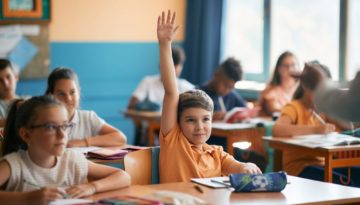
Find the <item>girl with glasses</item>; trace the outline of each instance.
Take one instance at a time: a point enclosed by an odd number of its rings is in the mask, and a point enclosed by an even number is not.
[[[46,204],[56,199],[69,197],[74,198],[89,196],[99,192],[107,191],[124,187],[130,185],[130,178],[128,174],[122,170],[88,161],[83,154],[66,149],[69,131],[74,125],[68,121],[68,113],[64,105],[50,96],[34,97],[20,104],[21,100],[16,100],[10,110],[4,132],[5,139],[4,143],[3,158],[0,162],[0,201],[5,201],[9,204]],[[86,181],[89,178],[93,180],[90,182]]]

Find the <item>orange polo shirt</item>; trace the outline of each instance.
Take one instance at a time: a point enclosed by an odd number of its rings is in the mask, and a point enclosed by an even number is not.
[[[161,132],[160,135],[160,148],[159,169],[160,183],[177,182],[183,182],[190,181],[191,178],[201,178],[222,176],[228,173],[229,166],[236,161],[232,156],[225,152],[221,146],[209,145],[205,143],[203,146],[203,151],[198,149],[187,140],[177,124],[165,137]]]
[[[284,169],[288,174],[293,175],[299,175],[303,169],[307,166],[314,165],[324,165],[324,158],[320,157],[316,157],[310,156],[305,153],[289,150],[283,152],[283,165]],[[294,100],[286,105],[282,110],[281,116],[288,116],[291,120],[292,124],[297,125],[321,125],[321,122],[314,116],[312,112],[307,109],[300,100]],[[325,115],[321,114],[320,116],[326,123],[328,120]]]

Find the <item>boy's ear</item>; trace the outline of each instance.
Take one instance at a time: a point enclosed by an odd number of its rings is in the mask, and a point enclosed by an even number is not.
[[[29,142],[29,137],[27,136],[29,136],[26,128],[25,127],[21,127],[19,130],[19,135],[22,140],[27,143]]]

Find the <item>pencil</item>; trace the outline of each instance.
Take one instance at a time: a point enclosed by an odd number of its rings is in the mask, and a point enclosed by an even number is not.
[[[232,186],[224,182],[215,180],[210,180],[211,182],[223,185],[226,187],[231,188]]]
[[[203,189],[199,186],[198,185],[194,185],[194,187],[198,192],[203,193],[204,193]]]
[[[321,124],[326,124],[326,122],[321,118],[319,114],[317,114],[313,109],[313,112],[312,112],[315,117],[316,119],[317,117],[317,121],[318,119]]]

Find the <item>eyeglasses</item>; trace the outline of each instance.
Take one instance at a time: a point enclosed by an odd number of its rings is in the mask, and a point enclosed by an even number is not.
[[[46,124],[32,125],[30,126],[30,130],[31,129],[43,128],[48,134],[56,134],[60,129],[65,132],[68,133],[70,129],[68,128],[72,128],[76,125],[73,123],[67,123],[60,125],[59,125],[52,123],[44,123]]]

